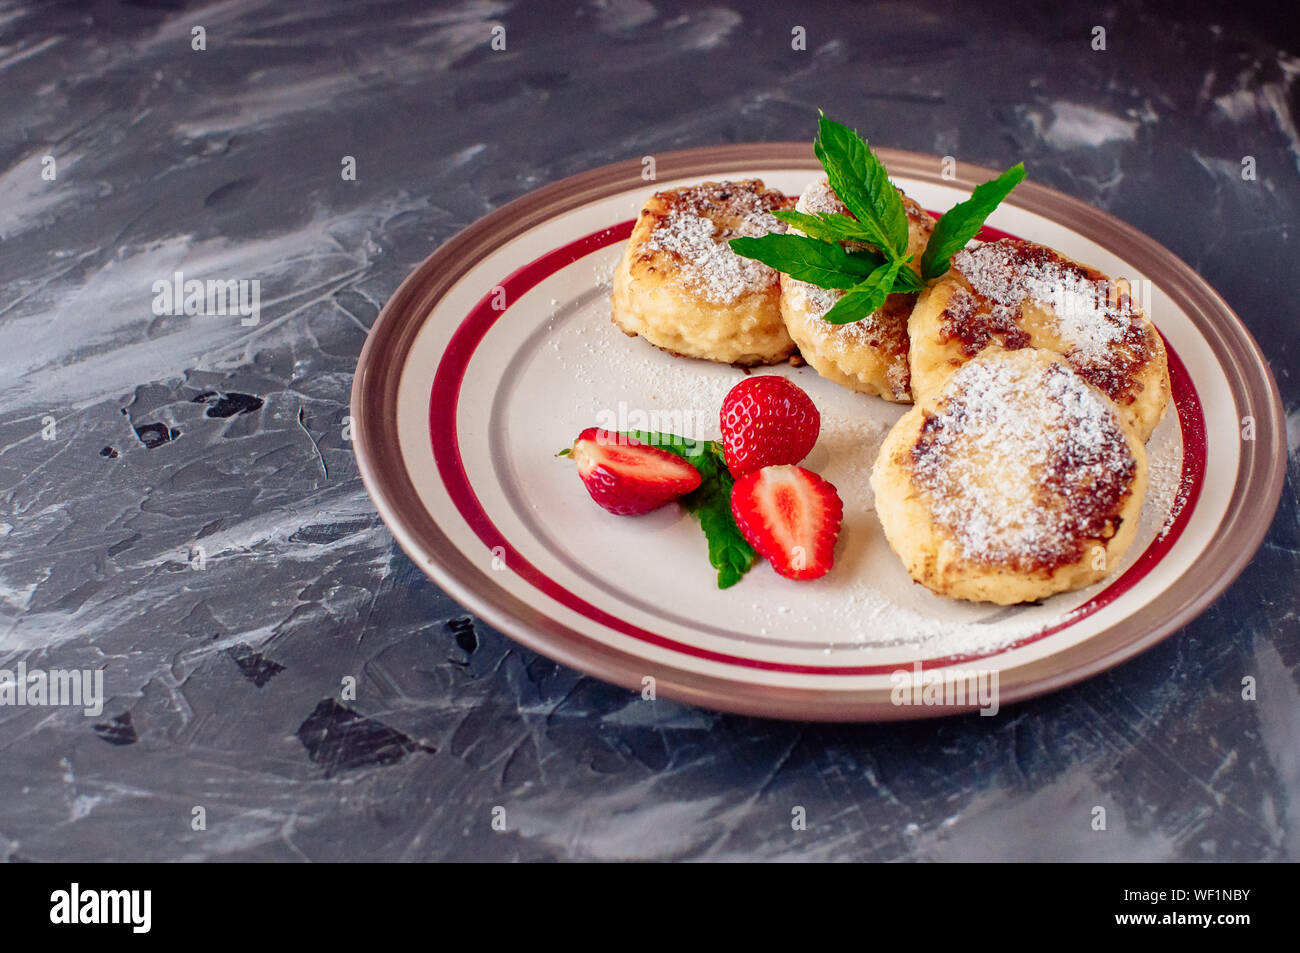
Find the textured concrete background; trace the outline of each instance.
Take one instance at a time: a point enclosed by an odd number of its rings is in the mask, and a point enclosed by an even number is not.
[[[1049,16],[1036,4],[926,4],[709,6],[642,0],[573,4],[229,1],[210,5],[91,3],[0,6],[0,667],[102,667],[110,700],[99,718],[57,708],[0,707],[0,856],[13,860],[614,858],[1009,859],[1300,859],[1300,679],[1297,350],[1300,52],[1290,14],[1259,11],[1243,22],[1079,4]],[[1239,582],[1195,624],[1120,669],[993,718],[859,728],[770,723],[635,699],[518,648],[439,593],[397,548],[364,493],[342,428],[355,360],[379,307],[418,260],[461,227],[531,188],[608,161],[707,143],[810,137],[817,106],[868,131],[874,142],[1001,168],[1023,158],[1035,179],[1092,202],[1153,235],[1201,272],[1243,317],[1271,357],[1288,409],[1292,476],[1266,544]],[[262,322],[152,314],[152,282],[184,274],[261,280]],[[356,701],[337,702],[343,675],[358,679]],[[1108,831],[1090,830],[1092,806],[1108,808]],[[490,50],[491,27],[507,26],[507,51]],[[1258,679],[1258,702],[1240,699],[1242,676]],[[791,806],[807,808],[808,830],[791,831]],[[790,50],[792,26],[807,28],[807,51]],[[1092,26],[1107,27],[1107,51],[1090,49]],[[506,807],[509,831],[491,829],[492,807]],[[357,158],[357,182],[341,179],[342,156]],[[1258,180],[1241,180],[1242,156],[1256,157]],[[190,49],[193,26],[206,28],[207,51]]]

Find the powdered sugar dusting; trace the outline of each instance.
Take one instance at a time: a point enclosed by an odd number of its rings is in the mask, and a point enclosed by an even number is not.
[[[832,572],[817,582],[796,583],[778,578],[766,565],[759,565],[736,587],[719,593],[714,586],[698,529],[689,516],[668,510],[634,525],[612,518],[591,537],[614,542],[592,559],[592,572],[608,580],[634,581],[636,590],[657,606],[690,607],[691,619],[746,634],[739,643],[705,642],[722,650],[751,652],[766,644],[799,645],[816,651],[804,653],[844,664],[899,658],[984,655],[1063,621],[1114,579],[1114,575],[1089,588],[1052,597],[1040,605],[1001,608],[943,598],[913,583],[885,540],[876,515],[869,481],[873,462],[883,439],[905,408],[851,392],[819,377],[809,368],[794,370],[782,367],[757,372],[787,374],[811,395],[823,415],[820,440],[804,464],[834,484],[845,504],[845,521]],[[555,302],[543,297],[537,338],[525,348],[531,356],[520,369],[519,399],[502,410],[510,429],[507,445],[524,447],[538,435],[522,459],[545,474],[554,471],[555,489],[538,497],[536,514],[552,513],[556,499],[570,499],[575,486],[567,461],[556,460],[554,468],[537,466],[582,429],[597,423],[602,413],[650,414],[649,424],[677,430],[669,421],[677,414],[687,435],[717,438],[717,413],[724,395],[742,376],[731,367],[671,356],[623,334],[609,322],[609,280],[622,251],[614,246],[576,267],[583,277]],[[1116,572],[1131,564],[1165,524],[1179,477],[1181,446],[1177,418],[1171,414],[1157,429],[1148,446],[1150,487],[1142,512],[1139,535]],[[572,524],[556,523],[559,539],[571,534]],[[593,522],[602,514],[580,511]],[[662,562],[662,580],[652,570]]]
[[[1148,462],[1148,485],[1143,514],[1144,521],[1149,517],[1158,528],[1157,538],[1164,539],[1185,503],[1190,484],[1184,485],[1182,469],[1183,458],[1180,424],[1176,415],[1171,415],[1153,433],[1146,447]]]
[[[1114,398],[1128,382],[1134,365],[1148,358],[1149,345],[1142,318],[1124,287],[1041,246],[1005,239],[967,248],[953,256],[952,266],[968,280],[974,293],[990,302],[989,330],[1015,329],[1026,301],[1050,310],[1056,321],[1055,331],[1067,348],[1066,357],[1086,378]]]
[[[824,288],[794,279],[790,279],[799,283],[804,292],[810,316],[820,318],[824,316],[844,294],[842,290]],[[870,316],[862,321],[839,326],[843,336],[841,340],[850,340],[854,338],[866,340],[862,325],[870,323]]]
[[[808,185],[801,194],[796,204],[796,210],[808,214],[848,214],[847,209],[832,190],[827,179],[823,178]],[[795,279],[785,279],[798,286],[805,296],[810,317],[822,318],[845,293],[841,290],[824,288]],[[865,335],[859,328],[865,321],[842,326],[846,342],[856,337],[865,342]],[[804,234],[797,229],[790,229],[793,234]],[[845,243],[845,247],[854,247],[854,243]]]
[[[1083,540],[1107,537],[1116,529],[1115,518],[1131,487],[1137,464],[1112,409],[1078,376],[1055,361],[1027,370],[1011,353],[966,363],[951,379],[939,413],[928,418],[912,454],[913,476],[926,495],[935,522],[952,534],[966,558],[976,563],[1005,565],[1020,571],[1048,570],[1080,558]]]
[[[834,214],[849,215],[848,209],[841,201],[830,186],[828,179],[823,178],[808,185],[801,194],[796,207],[798,211],[810,214]]]
[[[742,182],[710,183],[660,194],[668,210],[658,218],[647,244],[649,250],[671,254],[678,260],[680,281],[687,290],[713,303],[724,304],[733,302],[747,294],[771,289],[778,279],[777,272],[761,262],[737,255],[729,246],[728,240],[739,237],[758,237],[786,229],[770,212],[787,204],[784,196],[764,189],[760,180]]]

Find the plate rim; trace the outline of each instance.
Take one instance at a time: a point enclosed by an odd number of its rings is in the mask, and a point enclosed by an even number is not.
[[[845,722],[943,717],[973,710],[975,706],[901,706],[890,703],[887,690],[776,687],[679,668],[600,643],[546,615],[504,589],[461,555],[421,503],[408,476],[396,431],[396,393],[410,346],[436,302],[485,256],[553,217],[613,195],[648,187],[637,157],[580,172],[527,193],[470,224],[434,250],[401,283],[374,321],[359,358],[351,392],[352,442],[363,484],[399,545],[442,590],[503,633],[551,659],[630,690],[641,691],[643,676],[654,675],[657,694],[701,707],[763,717]],[[1257,453],[1242,453],[1228,506],[1215,531],[1216,546],[1197,557],[1213,560],[1213,582],[1189,596],[1176,583],[1137,612],[1062,652],[1000,672],[1001,707],[1073,684],[1145,651],[1199,615],[1238,577],[1262,543],[1278,504],[1286,472],[1284,412],[1275,379],[1254,337],[1218,293],[1185,262],[1144,233],[1083,201],[1037,183],[1025,182],[1010,197],[1008,204],[1056,221],[1135,265],[1177,302],[1210,345],[1225,374],[1240,416],[1255,416]],[[767,142],[698,147],[656,154],[657,180],[730,175],[771,168],[821,170],[807,142]],[[961,162],[955,175],[943,176],[939,157],[882,147],[876,151],[893,175],[968,189],[998,173]],[[1154,625],[1137,622],[1158,606],[1160,619]]]

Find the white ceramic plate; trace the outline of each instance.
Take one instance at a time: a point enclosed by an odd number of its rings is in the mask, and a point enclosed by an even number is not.
[[[994,672],[1000,705],[1084,678],[1139,651],[1183,624],[1221,592],[1255,551],[1276,506],[1286,461],[1281,402],[1256,345],[1222,300],[1172,254],[1120,222],[1059,193],[1026,183],[988,221],[997,230],[1045,244],[1106,273],[1133,279],[1169,349],[1174,402],[1148,445],[1152,479],[1137,540],[1116,572],[1094,587],[1028,606],[1004,608],[945,600],[912,583],[884,539],[874,514],[868,478],[879,442],[905,408],[848,391],[803,368],[782,366],[757,372],[788,375],[810,394],[822,413],[822,437],[806,464],[836,485],[846,505],[834,571],[812,584],[784,580],[762,562],[730,590],[718,591],[698,526],[676,506],[634,520],[609,515],[590,502],[569,461],[554,455],[588,425],[664,430],[716,438],[718,405],[743,371],[669,355],[620,332],[609,322],[609,280],[638,210],[651,192],[708,179],[760,177],[771,187],[797,194],[820,170],[807,145],[778,143],[689,150],[658,158],[658,182],[643,182],[639,161],[603,167],[530,194],[482,220],[443,246],[409,277],[380,315],[360,360],[352,398],[355,444],[364,481],[399,542],[433,579],[487,621],[546,655],[615,683],[712,707],[788,718],[854,720],[925,717],[986,706]],[[993,173],[971,168],[951,182],[941,179],[939,159],[881,150],[897,184],[931,211],[946,209]],[[930,705],[912,686],[941,679],[948,682],[948,704]]]

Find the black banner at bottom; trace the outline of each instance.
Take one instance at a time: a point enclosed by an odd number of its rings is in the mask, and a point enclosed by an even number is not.
[[[52,939],[138,941],[165,939],[244,940],[288,933],[298,940],[338,941],[359,930],[369,936],[453,923],[500,937],[516,930],[530,941],[562,929],[577,944],[593,929],[608,926],[649,941],[666,929],[773,938],[767,931],[825,932],[832,920],[869,940],[877,928],[906,929],[916,942],[997,937],[1028,930],[1081,938],[1134,934],[1183,942],[1195,934],[1230,944],[1259,930],[1288,930],[1296,913],[1282,907],[1293,891],[1294,868],[1286,865],[839,865],[814,870],[805,865],[685,865],[671,873],[659,865],[636,871],[629,865],[516,866],[505,870],[470,864],[439,870],[399,865],[68,865],[14,864],[0,866],[0,894],[8,943],[36,933]]]

